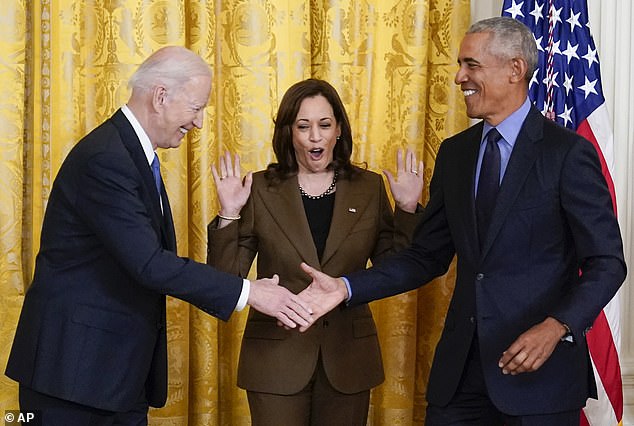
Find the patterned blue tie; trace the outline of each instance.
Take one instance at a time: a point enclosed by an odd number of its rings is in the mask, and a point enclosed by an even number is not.
[[[481,247],[483,244],[491,219],[499,188],[500,174],[500,162],[501,157],[498,142],[501,138],[500,133],[493,127],[486,136],[487,142],[481,166],[476,197],[476,210],[478,233]]]
[[[155,183],[159,196],[159,200],[161,197],[161,191],[162,183],[160,171],[160,165],[159,161],[158,156],[156,153],[151,164],[152,171],[154,176]]]

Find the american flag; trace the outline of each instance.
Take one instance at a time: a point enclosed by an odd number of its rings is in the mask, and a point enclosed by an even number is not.
[[[522,22],[532,30],[539,52],[539,62],[530,82],[529,97],[545,116],[579,133],[594,144],[602,164],[602,169],[612,196],[613,207],[616,215],[616,202],[612,177],[614,160],[612,131],[602,91],[598,53],[591,35],[588,20],[587,0],[504,0],[502,15],[509,16]],[[623,396],[619,357],[620,340],[619,303],[617,295],[603,310],[586,336],[596,378],[599,400],[589,399],[583,413],[580,425],[609,426],[622,424],[623,410]]]

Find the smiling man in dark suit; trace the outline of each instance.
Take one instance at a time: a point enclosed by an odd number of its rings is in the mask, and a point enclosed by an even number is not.
[[[463,90],[468,116],[484,120],[441,143],[430,188],[430,199],[410,247],[375,267],[336,280],[304,264],[302,268],[314,278],[311,285],[302,295],[319,315],[346,300],[352,306],[413,289],[446,272],[453,257],[457,255],[457,279],[442,335],[436,349],[427,391],[427,425],[517,425],[544,426],[579,425],[580,411],[588,398],[597,396],[585,335],[597,315],[617,292],[627,273],[619,229],[595,148],[587,140],[547,119],[529,102],[528,85],[537,61],[536,43],[529,29],[514,19],[501,17],[478,22],[470,28],[461,44],[455,81]]]
[[[167,360],[165,310],[165,294],[180,298],[223,320],[248,304],[290,326],[310,324],[310,314],[300,299],[278,284],[278,277],[250,282],[177,255],[174,228],[169,202],[159,171],[156,148],[177,148],[189,130],[201,127],[211,87],[210,67],[197,55],[184,47],[169,46],[157,51],[142,64],[130,80],[132,91],[129,101],[109,119],[86,136],[71,150],[55,179],[44,218],[40,251],[37,257],[34,278],[26,296],[6,371],[7,375],[20,383],[20,407],[22,411],[37,411],[42,425],[146,425],[148,406],[164,406],[167,392]]]

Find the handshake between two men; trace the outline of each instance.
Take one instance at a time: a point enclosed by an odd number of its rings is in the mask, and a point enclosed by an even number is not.
[[[279,276],[275,275],[268,279],[262,279],[252,282],[248,303],[251,307],[261,312],[276,318],[279,325],[289,329],[299,327],[299,332],[304,332],[318,319],[333,309],[349,297],[347,288],[342,278],[333,278],[302,262],[301,267],[312,279],[312,283],[297,296],[279,285]]]

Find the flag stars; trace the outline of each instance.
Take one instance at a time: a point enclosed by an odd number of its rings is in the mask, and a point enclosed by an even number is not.
[[[585,83],[577,88],[584,91],[584,98],[587,99],[588,95],[591,93],[597,95],[599,95],[598,94],[595,88],[597,81],[597,79],[590,81],[586,75],[585,78]]]
[[[579,46],[578,44],[573,46],[568,39],[568,45],[566,49],[562,52],[561,53],[567,57],[567,61],[569,65],[571,60],[573,58],[579,59],[579,57],[576,52]]]
[[[535,34],[533,34],[533,36],[535,40],[538,51],[544,52],[544,49],[542,45],[543,40],[543,36],[538,37],[540,38],[535,38]]]
[[[585,58],[588,62],[588,68],[592,67],[592,64],[596,62],[597,63],[598,63],[597,56],[597,50],[595,49],[593,50],[591,46],[588,46],[588,51],[583,57],[584,60]]]
[[[571,129],[575,129],[599,105],[604,101],[599,73],[599,53],[592,39],[589,29],[586,2],[582,0],[503,0],[502,8],[504,16],[513,16],[531,29],[536,47],[539,53],[539,64],[536,70],[531,70],[528,86],[530,99],[545,117]]]
[[[543,19],[543,13],[542,11],[544,4],[540,5],[538,1],[536,0],[535,4],[533,9],[529,14],[533,16],[535,21],[535,25],[537,25],[539,21],[539,19]]]
[[[546,86],[547,87],[560,87],[556,80],[558,76],[559,72],[553,72],[551,79],[547,74],[546,78],[544,78],[543,82]]]
[[[581,27],[581,23],[580,25],[579,19],[581,12],[574,14],[574,10],[570,9],[570,17],[565,21],[570,24],[570,32],[573,33],[577,25],[580,29]]]
[[[535,84],[539,85],[537,77],[539,70],[539,68],[537,68],[533,73],[532,77],[529,83],[529,89],[531,88],[533,84]]]
[[[562,54],[560,47],[561,40],[557,40],[559,41],[553,42],[552,47],[550,47],[549,51],[552,52],[553,56],[555,54]]]
[[[513,0],[512,3],[511,7],[505,10],[505,12],[510,14],[511,15],[513,19],[516,19],[518,15],[519,16],[524,17],[524,15],[521,10],[522,7],[524,3],[523,1],[518,4]]]
[[[573,82],[573,75],[568,75],[568,73],[565,73],[564,77],[564,81],[563,85],[566,90],[566,95],[568,95],[573,88],[574,87]]]
[[[562,23],[560,16],[563,9],[563,7],[558,9],[556,9],[553,4],[550,9],[550,14],[552,15],[551,19],[553,23],[553,27],[556,27],[557,23]]]
[[[572,123],[571,112],[572,114],[572,107],[568,108],[565,104],[564,107],[564,111],[560,114],[557,116],[564,121],[564,126],[568,126],[568,122]]]

